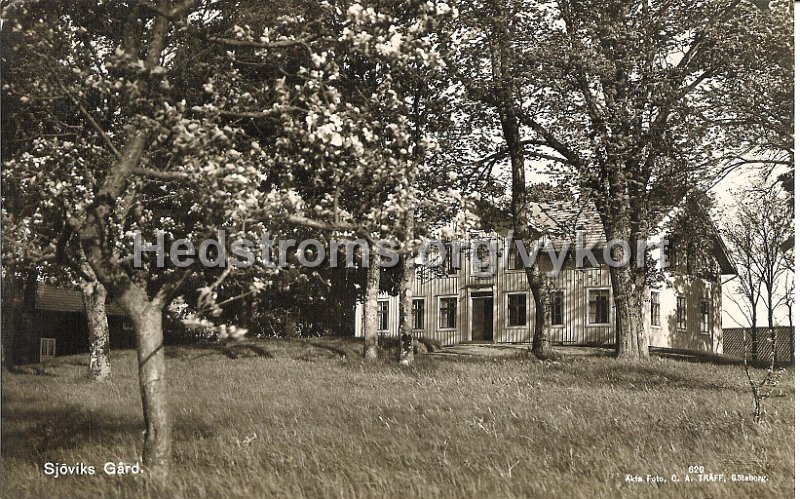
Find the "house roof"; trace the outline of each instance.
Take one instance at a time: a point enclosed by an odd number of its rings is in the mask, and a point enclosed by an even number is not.
[[[564,245],[574,244],[576,233],[582,233],[584,238],[583,243],[588,245],[605,243],[605,237],[602,223],[596,211],[587,202],[553,201],[546,202],[534,202],[530,204],[529,213],[529,222],[532,229],[540,234],[547,234],[554,246],[559,249]],[[502,235],[506,235],[511,227],[510,221],[495,221],[495,227],[494,231]]]
[[[710,235],[713,240],[714,248],[714,256],[720,266],[720,271],[722,275],[736,275],[738,272],[735,265],[733,264],[726,245],[722,238],[716,223],[712,218],[708,211],[703,210],[702,214],[706,222],[710,229]],[[659,228],[662,232],[662,237],[666,236],[663,231],[667,224],[679,213],[680,207],[675,207],[667,213],[659,224]]]
[[[530,211],[532,227],[542,233],[549,232],[553,234],[551,238],[555,247],[559,249],[566,245],[571,245],[575,243],[575,236],[580,233],[585,246],[603,246],[607,242],[602,222],[594,206],[588,201],[566,200],[532,203]],[[726,246],[709,214],[704,213],[709,224],[713,228],[711,236],[714,243],[714,256],[720,266],[720,270],[723,275],[731,275],[736,274],[736,270],[730,259]],[[677,213],[677,209],[667,214],[659,225],[662,227]]]
[[[572,244],[573,236],[582,233],[584,244],[588,246],[595,244],[602,245],[606,242],[603,226],[599,216],[594,208],[585,201],[574,202],[558,201],[535,203],[531,207],[532,216],[537,226],[545,225],[555,231],[554,245]]]
[[[72,312],[83,312],[84,308],[82,294],[79,290],[57,287],[43,283],[39,283],[36,290],[36,296],[35,309],[47,311]],[[121,307],[117,303],[111,302],[106,304],[106,313],[110,316],[120,316],[125,314]]]

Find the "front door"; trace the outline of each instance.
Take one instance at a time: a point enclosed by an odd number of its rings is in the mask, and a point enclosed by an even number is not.
[[[493,299],[490,295],[489,297],[472,297],[472,325],[471,329],[473,341],[493,341]]]

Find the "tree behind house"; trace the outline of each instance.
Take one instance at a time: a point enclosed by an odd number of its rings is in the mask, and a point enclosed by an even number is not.
[[[765,10],[746,2],[642,2],[638,1],[513,3],[499,0],[487,4],[500,12],[513,6],[522,11],[490,40],[497,46],[506,46],[510,55],[507,70],[516,96],[504,114],[516,118],[522,127],[517,133],[508,127],[513,120],[504,119],[504,133],[526,137],[514,141],[534,148],[534,156],[550,163],[552,172],[591,200],[601,219],[606,241],[621,240],[633,247],[652,236],[659,221],[694,187],[706,188],[720,177],[742,151],[740,138],[746,129],[757,142],[753,122],[725,119],[735,114],[733,101],[726,107],[713,105],[725,82],[747,73],[751,67],[771,67],[770,49],[791,44],[786,2],[774,2]],[[614,246],[611,258],[623,264],[609,268],[617,317],[619,358],[647,358],[649,343],[642,309],[648,269],[635,266],[634,254],[625,262],[622,247]],[[477,78],[468,89],[480,99],[493,100],[501,92],[487,93],[484,82]],[[470,43],[484,36],[479,28],[464,35]],[[747,101],[758,98],[753,86],[747,88]],[[783,77],[775,86],[785,89],[792,82]],[[484,67],[491,58],[488,52],[483,55]],[[759,43],[765,36],[776,43]]]
[[[746,319],[750,332],[750,352],[744,351],[744,367],[754,402],[753,417],[756,422],[762,421],[766,415],[765,401],[776,384],[780,373],[775,371],[777,340],[775,317],[778,307],[787,306],[790,314],[793,301],[793,286],[784,283],[794,279],[794,269],[787,254],[793,254],[793,248],[787,248],[786,242],[794,238],[794,221],[791,210],[785,201],[787,194],[774,185],[765,189],[741,190],[738,194],[738,202],[735,207],[735,215],[726,225],[725,236],[729,242],[732,258],[738,269],[737,296],[732,297]],[[768,369],[760,381],[749,367],[748,356],[754,363],[759,359],[758,328],[759,307],[766,312],[766,320],[769,333]],[[743,305],[738,302],[739,296],[745,300]]]

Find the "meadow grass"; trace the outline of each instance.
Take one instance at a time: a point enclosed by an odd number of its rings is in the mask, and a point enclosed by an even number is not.
[[[565,355],[560,361],[542,363],[522,355],[506,358],[445,358],[422,354],[411,369],[398,366],[388,358],[371,365],[358,358],[359,343],[352,339],[252,341],[231,347],[168,347],[170,403],[175,424],[173,469],[165,490],[149,487],[140,476],[106,476],[101,469],[106,461],[137,462],[143,431],[133,351],[114,352],[114,382],[94,386],[84,378],[86,365],[83,357],[63,357],[43,369],[29,368],[18,374],[4,373],[2,388],[2,465],[0,491],[3,498],[52,497],[320,497],[562,497],[792,497],[794,488],[794,374],[791,368],[768,403],[768,424],[754,427],[751,421],[751,400],[741,367],[655,359],[645,364],[625,364],[603,356]],[[689,465],[703,466],[706,473],[767,475],[767,483],[683,483]],[[42,470],[45,462],[95,465],[96,476],[47,477]],[[660,485],[626,483],[625,475],[662,475],[668,482]],[[681,479],[670,484],[672,473]]]

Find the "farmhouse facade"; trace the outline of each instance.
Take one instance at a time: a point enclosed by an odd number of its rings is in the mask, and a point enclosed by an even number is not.
[[[532,340],[536,311],[522,263],[512,246],[506,255],[506,233],[500,232],[476,234],[462,246],[460,267],[448,262],[437,272],[419,265],[413,287],[413,335],[426,337],[447,345],[476,341],[499,343],[527,342]],[[552,343],[562,345],[614,345],[616,341],[615,308],[609,269],[602,257],[605,240],[598,217],[560,205],[539,205],[535,213],[539,219],[545,218],[554,226],[568,227],[577,231],[584,245],[596,248],[592,251],[600,265],[577,264],[575,251],[568,251],[562,269],[549,281],[550,322],[546,327]],[[700,273],[692,270],[692,256],[682,251],[670,249],[669,259],[674,262],[664,273],[664,279],[645,293],[643,311],[651,346],[722,353],[721,276],[735,272],[720,239],[716,233],[708,250],[713,271]],[[378,334],[393,336],[399,334],[399,298],[382,292],[378,300]],[[490,255],[474,258],[478,251],[474,246],[476,240],[495,242],[497,250]],[[362,336],[362,304],[356,306],[356,336]],[[549,254],[540,255],[539,264],[543,271],[554,270]],[[554,240],[554,250],[559,250],[572,242]]]

